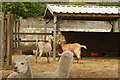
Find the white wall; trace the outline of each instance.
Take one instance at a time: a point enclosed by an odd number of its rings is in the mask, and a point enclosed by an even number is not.
[[[64,21],[59,22],[58,26],[62,29],[60,30],[67,31],[67,30],[74,31],[82,31],[83,30],[87,32],[88,31],[95,31],[100,32],[98,31],[102,32],[107,31],[111,31],[109,30],[113,27],[108,23],[110,22],[104,21],[87,21],[73,20],[68,20],[70,21],[66,20],[62,20]],[[21,27],[24,28],[36,28],[36,31],[40,32],[41,31],[37,28],[44,28],[44,21],[43,17],[38,17],[40,18],[29,18],[25,20],[23,19],[21,19]],[[47,28],[52,28],[47,30],[52,30],[53,28],[53,24],[54,26],[53,21],[52,19],[48,25],[47,23]]]

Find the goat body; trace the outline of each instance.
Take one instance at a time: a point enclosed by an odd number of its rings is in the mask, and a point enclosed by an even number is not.
[[[49,61],[49,56],[51,53],[52,47],[50,42],[38,42],[37,45],[36,58],[36,64],[37,62],[37,58],[38,56],[41,57],[43,53],[46,53],[48,63]]]
[[[63,51],[64,51],[68,50],[74,53],[77,57],[77,63],[79,63],[81,56],[80,57],[81,53],[81,48],[83,48],[87,49],[88,48],[84,45],[81,45],[77,43],[74,43],[70,44],[72,43],[66,44],[61,41],[57,42],[59,43]]]

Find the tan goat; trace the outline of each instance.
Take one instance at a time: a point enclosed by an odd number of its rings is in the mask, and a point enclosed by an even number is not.
[[[37,42],[37,44],[36,49],[37,47],[36,54],[36,64],[37,62],[37,58],[38,56],[41,57],[43,53],[46,53],[47,58],[47,62],[49,62],[49,58],[51,53],[52,48],[51,43],[51,38],[53,37],[49,37],[49,41],[47,42]]]
[[[59,41],[56,43],[60,44],[60,45],[62,49],[62,51],[64,51],[68,50],[74,53],[77,57],[77,63],[79,63],[81,56],[81,48],[83,48],[87,49],[88,48],[84,45],[81,45],[77,43],[74,43],[70,44],[72,43],[66,44],[61,40],[57,40]]]

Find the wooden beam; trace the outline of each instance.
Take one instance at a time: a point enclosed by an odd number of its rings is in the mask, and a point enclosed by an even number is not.
[[[52,33],[14,33],[12,34],[21,35],[52,35]]]
[[[49,21],[45,21],[47,25],[52,19],[47,20]],[[46,19],[45,18],[45,20],[46,20]]]
[[[13,42],[36,42],[36,40],[13,40]],[[46,40],[38,40],[38,42],[42,41],[45,42],[49,42]]]
[[[57,16],[54,16],[54,30],[53,35],[54,39],[53,44],[53,61],[56,61],[56,35],[57,23]]]
[[[14,50],[28,50],[26,49],[31,50],[36,50],[36,47],[17,47],[19,48],[14,48]]]
[[[101,14],[97,13],[99,14],[92,13],[86,14],[88,13],[54,13],[55,16],[69,16],[73,17],[71,16],[76,17],[109,17],[113,18],[116,17],[120,17],[120,14]]]

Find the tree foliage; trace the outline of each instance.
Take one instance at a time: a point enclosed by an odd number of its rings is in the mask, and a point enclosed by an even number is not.
[[[84,6],[85,4],[85,2],[62,2],[59,4],[64,5],[79,5]]]
[[[2,11],[5,13],[9,12],[13,14],[14,14],[14,16],[18,18],[19,16],[20,18],[20,16],[24,18],[33,17],[43,16],[47,3],[43,2],[3,2],[2,5]],[[97,4],[100,6],[120,6],[120,2],[101,2]],[[83,6],[87,4],[84,2],[62,2],[57,4],[66,5],[79,5]]]
[[[101,2],[97,4],[100,6],[120,6],[120,2]]]
[[[17,18],[21,16],[21,17],[25,18],[32,17],[42,16],[44,13],[46,7],[46,3],[34,2],[6,2],[2,3],[2,11],[5,13],[9,12],[15,15],[16,18],[17,16]]]
[[[44,13],[46,6],[47,3],[43,2],[3,2],[2,5],[2,11],[5,13],[9,12],[13,14],[14,14],[14,16],[18,18],[19,16],[20,18],[20,16],[24,18],[33,17],[42,16]],[[83,2],[62,2],[64,3],[60,3],[58,4],[71,5],[85,5],[85,3]]]

